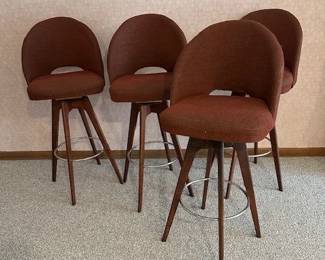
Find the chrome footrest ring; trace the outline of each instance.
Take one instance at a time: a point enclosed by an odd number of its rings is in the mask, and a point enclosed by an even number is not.
[[[266,156],[272,153],[272,151],[270,150],[268,151],[267,152],[254,155],[248,155],[249,158],[257,158]]]
[[[175,159],[171,161],[163,164],[153,165],[144,165],[145,168],[160,168],[168,166],[176,162],[178,160],[176,159]],[[139,145],[134,145],[127,154],[127,159],[128,157],[129,162],[134,163],[134,161],[131,157],[133,151],[137,148],[139,148]],[[149,141],[145,142],[145,145],[148,144],[165,144],[169,145],[174,146],[174,144],[170,142],[158,141]]]
[[[232,185],[238,189],[245,195],[246,199],[246,204],[244,208],[237,213],[233,215],[227,216],[224,217],[225,220],[228,220],[236,218],[242,215],[249,207],[249,201],[248,196],[246,192],[241,186],[236,183],[225,180],[224,181],[224,182],[229,184]],[[208,220],[212,220],[217,221],[220,219],[217,217],[211,217],[202,215],[194,212],[182,202],[181,198],[180,201],[180,203],[184,210],[188,213],[196,217]],[[218,178],[214,178],[210,177],[211,178],[203,178],[192,181],[189,183],[185,185],[184,190],[189,186],[196,183],[203,182],[210,180],[216,182],[218,181]]]
[[[95,158],[99,156],[103,153],[103,148],[100,142],[99,138],[95,137],[91,137],[85,136],[87,137],[80,137],[72,138],[70,139],[71,145],[82,142],[82,141],[87,140],[93,140],[98,142],[98,143],[101,147],[97,152],[97,153],[91,156],[83,158],[76,159],[72,159],[70,160],[76,162],[90,160]],[[57,159],[65,161],[68,159],[59,155],[59,149],[67,144],[65,143],[67,142],[61,142],[54,151],[54,155]]]
[[[248,155],[249,158],[257,158],[266,156],[272,153],[272,152],[271,148],[270,150],[264,153],[262,153],[254,155]],[[266,137],[264,138],[270,142],[270,138],[268,137]]]

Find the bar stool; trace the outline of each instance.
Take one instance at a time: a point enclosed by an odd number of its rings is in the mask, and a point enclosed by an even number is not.
[[[38,23],[30,30],[24,40],[22,48],[22,64],[24,75],[28,85],[27,92],[31,100],[52,100],[52,181],[56,182],[57,163],[58,153],[59,115],[61,109],[65,135],[66,159],[68,166],[72,205],[76,204],[72,153],[69,122],[69,112],[73,109],[78,109],[87,132],[89,140],[95,154],[90,158],[97,158],[97,163],[101,163],[97,157],[100,153],[97,150],[87,121],[86,112],[96,131],[104,150],[112,165],[120,183],[123,183],[120,173],[88,97],[88,96],[102,92],[105,85],[103,67],[99,46],[96,38],[92,31],[84,24],[74,19],[66,17],[56,17]],[[56,74],[51,74],[55,69],[68,66],[81,67],[81,71]]]
[[[168,107],[168,101],[170,94],[170,87],[173,77],[173,70],[176,60],[186,43],[185,35],[175,22],[165,16],[157,14],[145,14],[130,18],[123,23],[114,34],[109,45],[107,60],[108,73],[111,85],[110,88],[110,94],[113,101],[118,102],[126,102],[131,103],[131,107],[124,173],[124,182],[128,181],[127,180],[130,158],[138,114],[140,114],[140,139],[138,203],[138,212],[142,211],[143,191],[144,165],[145,135],[145,124],[147,116],[151,113],[156,113],[160,124],[160,112]],[[145,74],[134,74],[140,69],[147,67],[159,67],[164,69],[168,72]],[[172,170],[170,155],[166,133],[161,128],[161,133],[169,165],[169,169]],[[182,155],[176,135],[171,135],[172,141],[180,164],[182,164]],[[191,188],[189,188],[190,195],[193,196]]]
[[[252,20],[260,23],[269,29],[276,37],[282,47],[284,55],[285,66],[284,68],[281,94],[284,94],[291,90],[297,81],[297,77],[302,43],[302,38],[303,34],[301,26],[297,18],[291,13],[285,10],[279,9],[265,9],[261,10],[255,11],[248,14],[241,19],[246,20]],[[274,160],[275,167],[279,191],[283,191],[279,155],[276,127],[274,127],[266,138],[271,144],[271,151],[269,152],[258,154],[258,142],[254,142],[254,155],[250,156],[254,158],[254,163],[257,163],[257,158],[268,154],[271,152]],[[232,182],[236,160],[235,150],[233,150],[232,158],[229,175],[229,181]],[[229,198],[231,186],[227,184],[226,198]],[[212,165],[213,156],[210,151],[210,157],[208,160],[208,165]]]
[[[231,143],[237,153],[255,227],[256,237],[261,237],[258,215],[247,152],[246,143],[260,141],[273,129],[276,117],[284,65],[282,49],[273,34],[263,26],[255,22],[239,20],[224,22],[212,25],[201,32],[185,47],[176,64],[171,92],[171,106],[161,114],[161,122],[164,130],[171,133],[190,137],[168,217],[163,236],[161,241],[166,241],[195,155],[201,148],[210,148],[214,150],[218,159],[218,209],[219,231],[219,259],[224,259],[224,199],[223,192],[224,186],[223,165],[224,143]],[[248,93],[250,97],[238,96],[225,96],[209,95],[214,89],[223,89],[241,93]],[[206,181],[205,177],[202,181]]]

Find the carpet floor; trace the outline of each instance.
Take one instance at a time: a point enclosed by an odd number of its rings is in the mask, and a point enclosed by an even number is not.
[[[173,173],[167,169],[147,168],[145,172],[144,187],[144,201],[142,213],[137,213],[137,164],[131,165],[128,183],[120,185],[108,161],[102,160],[102,165],[97,166],[95,161],[75,163],[75,177],[77,205],[71,207],[68,189],[68,180],[65,162],[60,162],[58,166],[58,177],[56,183],[51,182],[51,162],[46,160],[38,161],[0,161],[0,259],[182,259],[216,259],[218,255],[218,229],[217,222],[198,219],[190,215],[179,207],[166,244],[160,241],[176,184],[179,166],[175,164]],[[257,165],[251,164],[262,235],[260,239],[255,237],[252,219],[249,210],[239,218],[225,221],[225,259],[325,259],[325,157],[301,157],[297,158],[281,158],[284,192],[278,192],[272,158],[261,158]],[[190,198],[184,190],[183,202],[197,213],[213,216],[217,213],[217,184],[210,182],[207,209],[204,211],[199,209],[201,194],[203,185],[194,185],[195,198]],[[245,205],[244,196],[234,188],[230,199],[226,201],[226,214],[230,215]],[[191,179],[203,178],[205,159],[196,159],[190,173]],[[235,176],[235,181],[243,185],[237,164]],[[225,160],[225,172],[229,166],[229,159]],[[148,160],[149,163],[159,163],[159,160]],[[118,162],[122,170],[123,159]],[[216,164],[212,172],[216,176]]]

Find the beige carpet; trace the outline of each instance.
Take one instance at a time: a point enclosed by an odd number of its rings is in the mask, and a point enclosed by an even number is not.
[[[182,259],[217,259],[217,223],[191,217],[180,206],[166,244],[160,241],[176,183],[179,166],[175,166],[174,173],[166,169],[145,169],[144,208],[142,213],[137,213],[137,164],[130,167],[130,177],[128,183],[120,186],[109,163],[105,161],[98,167],[94,161],[75,164],[75,177],[77,193],[77,205],[72,207],[69,200],[67,178],[65,164],[61,162],[58,169],[58,179],[56,183],[51,183],[51,162],[45,161],[0,161],[0,259]],[[251,216],[249,211],[237,219],[227,221],[225,225],[225,255],[227,259],[325,259],[325,158],[282,158],[282,169],[285,192],[281,193],[277,189],[273,163],[270,158],[261,159],[257,165],[251,164],[260,219],[262,239],[255,238]],[[227,204],[227,214],[243,205],[243,196],[237,191],[233,190],[232,197]],[[216,213],[216,185],[210,185],[208,209],[204,213],[212,215]],[[195,160],[191,173],[191,179],[202,177],[204,173],[204,160]],[[193,199],[184,194],[184,202],[193,207],[198,208],[202,186],[194,186],[197,196]],[[237,170],[236,181],[241,182],[241,178]],[[229,160],[224,169],[228,169]]]

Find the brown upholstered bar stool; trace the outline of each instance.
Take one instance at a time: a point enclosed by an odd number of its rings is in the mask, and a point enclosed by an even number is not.
[[[284,94],[291,90],[297,80],[298,69],[302,43],[302,38],[303,34],[301,26],[297,18],[291,13],[285,10],[279,9],[265,9],[261,10],[255,11],[248,14],[241,19],[246,20],[250,20],[258,22],[267,27],[277,38],[282,48],[284,55],[285,66],[284,68],[281,94]],[[266,138],[271,142],[271,151],[273,156],[277,179],[278,187],[280,191],[283,191],[279,155],[276,127],[274,127],[269,134],[270,138]],[[232,181],[236,159],[235,150],[233,150],[232,160],[229,175],[229,181]],[[258,155],[258,143],[254,142],[254,162],[257,163],[257,158],[264,155],[269,154],[267,153]],[[226,198],[228,198],[230,194],[231,185],[227,185]],[[213,156],[210,150],[210,157],[208,160],[208,170],[210,166]]]
[[[87,95],[96,94],[102,92],[105,82],[101,55],[98,43],[96,38],[92,31],[84,24],[74,19],[65,17],[56,17],[41,22],[35,25],[29,32],[24,40],[22,50],[22,62],[23,70],[28,86],[27,91],[31,100],[52,100],[52,180],[56,182],[57,162],[57,158],[55,152],[58,146],[59,116],[60,110],[62,110],[63,123],[64,127],[66,151],[66,159],[68,164],[72,206],[76,204],[73,170],[73,160],[72,156],[69,120],[69,112],[73,109],[78,109],[87,132],[90,142],[95,154],[94,157],[98,155],[90,129],[87,120],[86,113],[87,113],[93,125],[102,144],[104,150],[109,159],[120,182],[123,183],[117,164],[112,156],[111,151]],[[67,66],[81,67],[81,71],[58,74],[50,73],[58,68]]]
[[[140,145],[138,203],[138,211],[141,212],[143,195],[144,161],[145,139],[145,124],[147,116],[151,113],[156,113],[160,125],[160,112],[168,107],[168,101],[170,94],[170,86],[172,81],[175,62],[186,43],[185,35],[175,22],[165,16],[156,14],[145,14],[130,18],[123,23],[114,34],[109,46],[107,59],[108,65],[108,72],[111,84],[110,93],[112,100],[116,102],[127,102],[131,103],[131,108],[128,139],[124,172],[124,183],[127,179],[129,166],[129,157],[128,155],[132,148],[138,114],[140,114]],[[151,74],[134,74],[141,69],[147,67],[159,67],[165,69],[167,72]],[[171,135],[172,139],[179,162],[182,164],[182,155],[176,135]],[[167,143],[167,137],[165,132],[161,130],[162,137],[165,147],[167,159],[170,163],[170,155]],[[189,189],[191,195],[193,195],[191,189]],[[172,170],[171,164],[169,169]]]
[[[203,148],[211,148],[216,152],[218,159],[218,209],[219,231],[219,259],[224,259],[224,201],[223,190],[224,186],[223,165],[224,143],[232,143],[237,153],[255,227],[257,237],[261,236],[253,186],[247,152],[246,143],[260,141],[273,129],[276,117],[282,78],[284,62],[281,47],[272,33],[263,26],[257,23],[249,21],[228,21],[213,25],[205,29],[186,46],[180,56],[175,67],[174,78],[171,91],[171,106],[160,115],[163,129],[171,133],[190,137],[185,156],[177,184],[162,240],[166,241],[194,158],[197,152]],[[236,96],[225,96],[209,95],[214,89],[223,89],[243,93],[248,93],[250,97]]]

